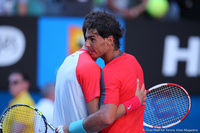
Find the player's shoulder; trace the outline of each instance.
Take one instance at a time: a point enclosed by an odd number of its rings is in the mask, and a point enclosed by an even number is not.
[[[136,59],[134,55],[127,53],[124,52],[123,55],[127,58],[132,58]]]
[[[101,70],[101,68],[95,63],[97,62],[88,62],[86,63],[82,63],[82,65],[78,65],[76,69],[76,72],[79,76],[79,74],[82,75],[88,75],[86,76],[92,75],[96,75],[96,76],[100,74]]]
[[[88,62],[84,64],[83,64],[82,68],[83,67],[88,70],[96,69],[100,69],[99,65],[94,61],[89,61],[91,62]]]
[[[138,62],[135,56],[131,54],[127,53],[124,53],[124,61],[131,62]]]
[[[136,60],[135,56],[132,55],[124,52],[123,53],[120,57],[119,55],[119,58],[115,58],[117,59],[115,60],[110,64],[114,65],[119,64],[120,66],[124,64],[128,64],[126,63],[130,64],[128,63]]]
[[[78,62],[77,69],[80,70],[89,71],[96,70],[100,70],[100,68],[96,62],[95,63],[95,59],[94,61],[91,57],[89,58],[80,58]]]

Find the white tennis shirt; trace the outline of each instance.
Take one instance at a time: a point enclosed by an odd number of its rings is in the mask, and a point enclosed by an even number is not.
[[[100,97],[100,73],[101,69],[100,68],[96,63],[90,56],[87,50],[83,49],[80,49],[80,50],[74,53],[66,58],[63,63],[60,67],[58,71],[56,80],[55,99],[54,107],[53,120],[53,125],[56,127],[60,125],[69,125],[71,122],[79,120],[85,118],[89,115],[86,103],[90,101],[96,97]]]

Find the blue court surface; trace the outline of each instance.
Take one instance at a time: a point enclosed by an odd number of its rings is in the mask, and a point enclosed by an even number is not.
[[[191,103],[192,101],[191,109],[187,117],[180,123],[179,124],[169,128],[163,129],[156,129],[144,127],[146,133],[178,133],[176,132],[183,133],[200,133],[200,95],[191,95]],[[12,98],[7,91],[0,91],[0,96],[1,100],[0,105],[0,113],[2,114],[5,108],[7,107],[9,100],[13,99]],[[40,95],[38,92],[31,92],[31,94],[35,101],[37,103],[41,96]]]

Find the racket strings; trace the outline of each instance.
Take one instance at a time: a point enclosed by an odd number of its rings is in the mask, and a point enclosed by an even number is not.
[[[40,133],[45,132],[45,124],[42,118],[37,112],[30,108],[25,106],[16,106],[8,111],[4,117],[3,121],[2,126],[3,133],[13,133],[11,132],[18,133]]]
[[[174,86],[170,86],[163,86],[159,88],[155,89],[151,91],[147,94],[147,98],[148,98],[146,102],[144,117],[144,122],[150,125],[155,126],[166,126],[176,122],[182,119],[186,113],[188,109],[188,103],[189,103],[187,95],[181,88]]]

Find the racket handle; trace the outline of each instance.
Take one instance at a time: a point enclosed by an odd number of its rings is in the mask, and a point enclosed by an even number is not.
[[[49,128],[53,131],[55,131],[55,129],[49,122],[48,124]]]

